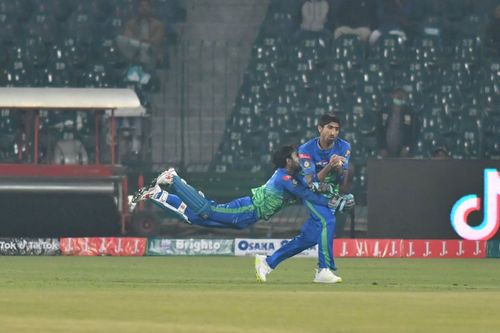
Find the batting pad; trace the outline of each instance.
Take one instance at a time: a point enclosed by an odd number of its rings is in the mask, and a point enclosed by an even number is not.
[[[198,215],[205,219],[208,218],[210,211],[210,206],[209,201],[199,194],[194,188],[183,181],[178,175],[173,176],[173,181],[170,189],[181,198],[182,201]]]

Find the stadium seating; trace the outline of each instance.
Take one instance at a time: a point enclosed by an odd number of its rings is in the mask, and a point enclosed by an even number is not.
[[[0,112],[0,162],[7,163],[16,161],[17,157],[15,143],[16,145],[16,140],[19,133],[19,128],[21,123],[20,114],[17,112],[7,109],[1,109]]]
[[[498,59],[491,59],[484,53],[483,34],[488,4],[455,0],[417,1],[411,16],[416,28],[407,33],[407,40],[391,34],[383,34],[374,45],[366,45],[355,35],[344,35],[334,40],[329,31],[312,32],[299,30],[296,17],[300,12],[301,0],[272,2],[252,48],[248,65],[224,134],[227,144],[222,144],[212,163],[220,173],[232,170],[265,168],[269,164],[272,150],[280,144],[292,142],[299,143],[318,134],[314,123],[320,115],[330,112],[338,113],[345,123],[342,135],[353,144],[353,160],[361,171],[368,158],[377,158],[376,121],[378,113],[389,104],[390,91],[401,86],[408,94],[410,108],[419,120],[420,129],[413,156],[428,157],[435,145],[447,145],[454,156],[461,158],[498,158],[498,115],[500,111],[500,67]],[[0,83],[4,86],[54,86],[120,87],[125,85],[124,76],[128,63],[118,54],[114,40],[135,8],[132,0],[88,1],[49,0],[41,2],[14,0],[0,0]],[[175,1],[159,0],[154,4],[166,20],[175,20],[182,15],[173,15],[178,9]]]
[[[285,56],[283,50],[284,46],[281,38],[270,34],[264,35],[264,34],[258,37],[252,48],[252,52],[251,57],[256,60],[261,60],[275,67],[284,61],[283,57]]]
[[[311,66],[317,68],[325,64],[331,55],[331,44],[330,46],[331,37],[330,33],[324,30],[318,32],[299,30],[299,32],[295,34],[292,40],[291,49],[288,53],[291,61],[303,61],[311,63]]]
[[[389,34],[383,34],[377,41],[369,50],[370,57],[386,64],[396,67],[400,65],[405,59],[406,55],[406,41],[400,36]]]
[[[262,28],[270,38],[267,47],[261,34],[256,40],[251,61],[267,61],[278,74],[271,81],[264,75],[249,74],[253,84],[260,84],[267,87],[268,106],[259,102],[266,114],[259,130],[264,134],[267,141],[262,165],[269,161],[272,149],[290,140],[292,134],[298,136],[299,144],[317,135],[315,122],[320,115],[329,112],[337,113],[343,121],[342,136],[353,145],[352,162],[355,166],[354,185],[358,195],[366,192],[366,164],[369,158],[378,158],[377,126],[379,113],[390,104],[390,92],[395,88],[402,88],[407,92],[409,107],[418,123],[417,136],[410,153],[417,158],[430,158],[433,150],[440,146],[445,146],[456,159],[500,158],[500,146],[498,142],[500,105],[499,94],[499,64],[497,59],[488,59],[483,50],[482,36],[487,5],[465,1],[416,1],[410,19],[414,21],[416,29],[407,32],[407,39],[389,34],[382,35],[374,45],[364,45],[356,35],[345,35],[335,40],[326,37],[323,44],[318,43],[320,33],[306,33],[302,31],[293,34],[293,15],[282,9],[268,14]],[[297,134],[284,131],[281,127],[286,124],[287,128],[297,126],[300,130]],[[240,149],[247,149],[244,143]]]
[[[468,37],[464,37],[454,42],[453,49],[454,57],[459,60],[468,64],[475,64],[479,63],[482,59],[483,55],[482,53],[481,38],[477,36],[472,36]]]
[[[458,60],[456,61],[446,62],[440,70],[441,77],[439,79],[441,83],[449,82],[453,82],[457,84],[462,92],[469,92],[473,86],[473,82],[472,67],[469,63]]]
[[[423,36],[418,36],[413,42],[411,46],[408,51],[409,52],[408,57],[424,63],[429,66],[438,66],[443,58],[444,51],[441,38],[438,36],[433,36],[425,35]]]
[[[365,58],[365,54],[366,48],[364,44],[361,40],[357,35],[353,35],[345,34],[336,39],[333,43],[332,47],[333,51],[332,54],[333,58],[346,63],[350,66],[355,66],[361,64]]]

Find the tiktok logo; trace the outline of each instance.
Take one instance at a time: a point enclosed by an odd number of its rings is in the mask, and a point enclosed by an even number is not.
[[[484,169],[484,217],[482,222],[477,226],[472,227],[467,223],[467,219],[470,213],[474,211],[480,211],[481,207],[481,198],[474,194],[467,195],[458,200],[453,207],[450,214],[451,224],[454,230],[463,238],[469,240],[488,240],[494,236],[498,230],[500,225],[500,216],[499,212],[500,202],[500,173],[495,169]]]

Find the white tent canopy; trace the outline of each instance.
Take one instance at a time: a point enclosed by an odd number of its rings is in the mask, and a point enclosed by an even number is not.
[[[144,109],[141,105],[136,93],[130,89],[100,88],[10,88],[0,88],[0,108],[44,109],[117,109],[116,115],[120,117],[120,108],[129,115],[139,116],[144,114]]]

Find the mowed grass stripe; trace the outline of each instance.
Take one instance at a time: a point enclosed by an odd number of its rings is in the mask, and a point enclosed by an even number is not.
[[[311,259],[294,259],[286,262],[270,275],[269,284],[259,285],[254,280],[252,258],[217,257],[92,258],[74,257],[0,257],[2,268],[0,272],[0,323],[4,332],[108,332],[112,330],[123,332],[401,332],[467,332],[473,329],[477,332],[498,332],[500,321],[496,314],[500,300],[500,266],[498,260],[418,260],[348,259],[338,260],[339,272],[346,282],[339,285],[316,285],[311,283],[315,261]]]

